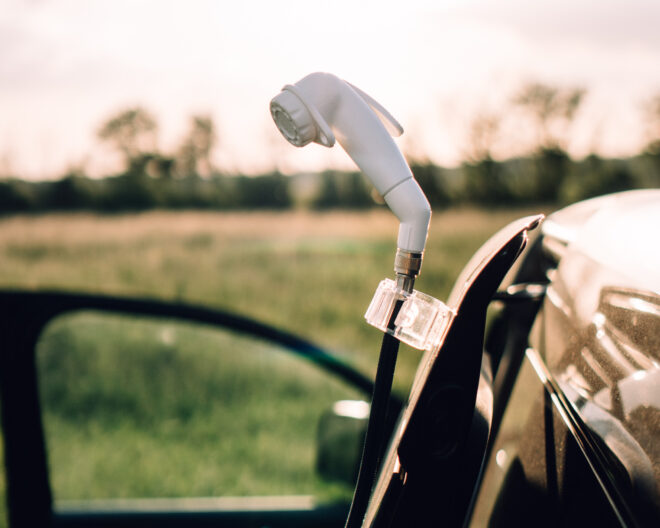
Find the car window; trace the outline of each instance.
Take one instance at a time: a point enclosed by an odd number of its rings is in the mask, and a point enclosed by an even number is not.
[[[324,481],[316,472],[317,432],[319,421],[337,400],[358,399],[364,396],[331,373],[305,359],[269,343],[216,328],[161,319],[83,312],[59,317],[44,330],[37,347],[37,364],[51,484],[56,507],[69,501],[167,497],[227,497],[285,495],[312,495],[323,500],[350,496],[350,485]]]

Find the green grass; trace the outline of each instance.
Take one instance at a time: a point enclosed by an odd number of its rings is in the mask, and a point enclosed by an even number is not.
[[[255,340],[204,327],[162,320],[84,313],[59,318],[46,330],[38,349],[40,385],[55,499],[296,494],[332,495],[336,487],[326,487],[314,472],[316,427],[321,414],[339,399],[357,398],[361,395],[304,360]]]
[[[264,347],[202,328],[84,314],[56,320],[43,337],[38,351],[50,461],[56,498],[314,493],[328,498],[345,492],[335,485],[323,483],[313,472],[315,422],[334,399],[350,396],[352,391],[328,381],[311,366]],[[379,280],[391,276],[398,223],[388,212],[364,213],[151,213],[119,216],[59,215],[14,217],[0,220],[0,287],[71,290],[147,297],[209,305],[248,315],[308,338],[335,351],[369,375],[374,374],[380,335],[362,319]],[[529,211],[483,212],[458,209],[433,216],[423,270],[416,289],[445,300],[457,275],[474,251],[500,227]],[[421,353],[403,347],[395,381],[398,391],[406,392]]]

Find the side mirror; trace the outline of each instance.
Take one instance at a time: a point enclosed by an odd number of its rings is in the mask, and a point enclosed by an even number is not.
[[[369,402],[353,400],[342,400],[334,403],[332,407],[322,415],[319,421],[317,447],[317,460],[316,465],[318,473],[326,480],[343,482],[351,485],[355,484],[359,468],[362,450],[370,409]]]

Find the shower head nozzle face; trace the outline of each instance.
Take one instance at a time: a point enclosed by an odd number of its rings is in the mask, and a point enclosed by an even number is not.
[[[271,105],[271,113],[277,127],[283,136],[291,143],[297,146],[302,146],[297,126],[288,113],[282,109],[279,105]]]
[[[294,146],[302,147],[313,141],[325,147],[332,147],[335,142],[334,134],[328,124],[313,103],[307,100],[306,95],[294,85],[286,85],[280,93],[270,103],[271,114],[278,128],[284,137]]]
[[[271,101],[270,110],[277,127],[285,138],[292,144],[298,147],[302,147],[317,139],[318,133],[317,126],[313,118],[305,104],[301,101],[297,95],[287,90],[284,90]]]

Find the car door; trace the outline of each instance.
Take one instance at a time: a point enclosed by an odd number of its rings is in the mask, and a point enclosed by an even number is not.
[[[319,347],[250,319],[203,308],[148,301],[74,295],[1,292],[0,301],[5,339],[0,362],[9,518],[11,526],[57,525],[62,526],[343,526],[352,490],[350,484],[325,480],[319,476],[319,426],[338,400],[365,413],[364,397],[372,388],[368,379]],[[357,453],[348,453],[348,460],[357,460]]]

